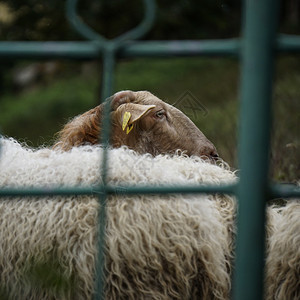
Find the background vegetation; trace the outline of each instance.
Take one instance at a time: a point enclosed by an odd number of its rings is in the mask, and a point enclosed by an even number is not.
[[[52,145],[55,134],[68,119],[91,108],[100,102],[101,62],[94,61],[73,63],[68,61],[50,62],[18,61],[0,61],[0,125],[2,133],[7,136],[12,136],[32,146]],[[136,90],[148,90],[170,103],[174,103],[188,91],[207,109],[208,115],[200,111],[195,115],[185,111],[209,139],[213,141],[222,157],[234,168],[238,168],[237,159],[238,106],[240,73],[238,60],[231,58],[184,58],[152,59],[120,60],[116,70],[115,83],[115,90],[129,89]],[[275,180],[293,182],[300,179],[299,135],[300,56],[280,56],[277,60],[273,106],[272,155],[271,177]],[[183,1],[168,1],[159,1],[157,23],[145,39],[183,39],[224,38],[238,36],[240,31],[241,9],[240,1]],[[0,1],[0,39],[7,40],[76,40],[80,39],[67,23],[64,16],[64,2],[56,0],[42,2],[35,0],[12,0],[8,2]],[[110,38],[116,36],[134,26],[141,20],[142,10],[141,1],[133,0],[129,6],[126,0],[112,1],[95,1],[89,0],[80,2],[83,19],[100,33]],[[280,32],[300,34],[299,7],[297,0],[282,1]],[[31,69],[34,73],[31,81],[20,81],[20,75]],[[6,15],[3,14],[5,6]]]

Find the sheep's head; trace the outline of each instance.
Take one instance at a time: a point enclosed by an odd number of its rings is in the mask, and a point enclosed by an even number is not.
[[[111,102],[111,109],[112,131],[110,143],[113,147],[119,147],[125,145],[134,150],[140,153],[150,153],[154,155],[172,153],[179,149],[186,152],[187,155],[206,156],[210,158],[214,158],[219,157],[214,146],[186,115],[176,108],[164,102],[150,93],[145,91],[134,92],[130,91],[122,91],[114,95],[107,100]],[[68,123],[59,134],[59,141],[55,146],[67,151],[74,146],[86,144],[97,144],[99,141],[101,118],[103,110],[103,103],[95,108],[75,118]]]

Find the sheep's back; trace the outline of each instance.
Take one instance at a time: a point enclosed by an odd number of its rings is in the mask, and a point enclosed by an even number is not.
[[[231,245],[228,240],[230,234],[220,207],[225,207],[222,196],[168,195],[163,197],[147,195],[129,196],[122,194],[122,189],[114,196],[110,196],[107,203],[106,256],[105,269],[107,298],[112,299],[126,298],[131,299],[164,299],[168,297],[176,299],[196,298],[227,299],[230,288],[230,273]],[[55,299],[63,297],[69,299],[86,299],[91,297],[94,285],[97,250],[98,213],[100,208],[98,198],[91,196],[78,196],[66,197],[57,196],[53,197],[1,199],[0,204],[1,235],[0,250],[3,254],[0,259],[1,282],[6,282],[5,290],[10,290],[12,294],[34,299]],[[95,185],[100,183],[101,147],[85,147],[75,148],[68,152],[60,152],[47,149],[33,150],[19,144],[13,140],[3,139],[2,148],[0,186],[9,187],[29,187],[78,186]],[[232,182],[236,179],[231,172],[217,166],[211,165],[197,158],[159,156],[154,158],[147,155],[141,156],[125,148],[109,150],[109,173],[108,180],[110,184],[167,184],[172,185],[185,184],[199,184],[205,181],[216,184]],[[47,290],[34,274],[42,266],[51,273],[53,268],[65,286],[59,289]],[[34,275],[31,279],[28,274]]]

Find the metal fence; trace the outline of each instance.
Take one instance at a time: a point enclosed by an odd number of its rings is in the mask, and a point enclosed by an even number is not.
[[[57,58],[80,59],[103,58],[103,77],[102,100],[112,95],[114,69],[117,57],[205,56],[220,56],[233,55],[241,60],[241,101],[239,143],[239,157],[240,179],[237,184],[228,186],[160,187],[143,186],[122,188],[123,194],[137,194],[194,193],[224,193],[236,195],[239,203],[238,220],[238,228],[235,269],[233,281],[233,298],[242,300],[251,299],[255,300],[263,298],[264,241],[265,207],[268,200],[277,197],[291,198],[300,196],[299,189],[287,185],[271,184],[268,179],[270,136],[269,137],[272,89],[272,78],[275,52],[300,52],[300,36],[279,35],[276,33],[278,17],[278,1],[268,0],[244,0],[243,31],[242,38],[222,40],[164,41],[136,41],[151,29],[155,15],[155,3],[151,0],[143,0],[145,11],[144,19],[136,28],[112,40],[106,39],[84,24],[77,16],[77,0],[67,0],[67,18],[77,32],[84,37],[87,41],[61,42],[0,42],[0,59],[40,59]],[[121,187],[107,185],[107,151],[104,150],[101,170],[102,184],[95,188],[61,188],[52,190],[38,189],[0,189],[0,197],[59,195],[98,195],[101,206],[100,214],[99,251],[95,299],[104,299],[104,284],[105,280],[101,274],[104,260],[103,252],[105,223],[105,205],[107,196],[116,193]],[[104,118],[102,143],[107,146],[109,134],[109,109],[106,105],[106,117]]]

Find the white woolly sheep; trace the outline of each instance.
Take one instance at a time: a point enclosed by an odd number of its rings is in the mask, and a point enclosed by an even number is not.
[[[268,209],[269,224],[268,229],[267,249],[266,270],[266,300],[281,299],[285,299],[289,300],[300,299],[300,200],[291,200],[286,203],[284,207],[277,207],[275,206]]]
[[[107,205],[106,254],[105,270],[107,299],[228,299],[230,291],[230,269],[232,252],[227,221],[233,217],[219,212],[234,205],[234,201],[226,196],[200,195],[130,196],[124,195],[110,196]],[[90,196],[80,196],[66,197],[57,196],[53,197],[0,199],[0,281],[9,297],[19,299],[90,299],[93,292],[95,276],[97,218],[99,207],[97,198]],[[92,185],[100,182],[99,172],[101,148],[97,146],[86,146],[72,149],[68,152],[62,152],[46,149],[35,151],[22,146],[13,140],[2,139],[2,156],[0,160],[0,186],[9,187]],[[153,157],[149,155],[140,156],[131,150],[121,148],[109,150],[109,184],[177,184],[188,185],[206,182],[216,184],[233,182],[235,178],[233,173],[218,166],[207,163],[196,157],[192,158],[180,155]],[[62,288],[56,287],[51,291],[40,282],[36,270],[49,265],[57,266],[61,280],[68,283]]]
[[[107,219],[105,256],[106,293],[107,299],[228,299],[230,294],[231,265],[233,256],[235,202],[232,197],[220,195],[201,195],[129,196],[124,194],[109,197],[107,205]],[[68,197],[56,196],[52,197],[0,199],[0,292],[14,299],[90,299],[94,290],[96,255],[96,239],[99,205],[97,198],[90,196],[78,196]],[[100,182],[99,169],[102,150],[100,146],[75,147],[68,152],[60,152],[48,149],[32,150],[22,146],[11,139],[2,139],[2,155],[0,159],[0,187],[39,187],[95,185]],[[236,175],[222,167],[210,164],[197,157],[137,155],[134,151],[124,148],[109,149],[109,183],[115,185],[133,184],[174,185],[191,185],[204,183],[225,184],[236,182]],[[266,275],[266,299],[299,299],[299,271],[300,253],[299,249],[300,201],[290,201],[282,208],[268,207]],[[39,272],[44,266],[49,272],[48,277],[57,275],[65,285],[54,285],[53,289],[49,289],[38,279],[45,276]]]

